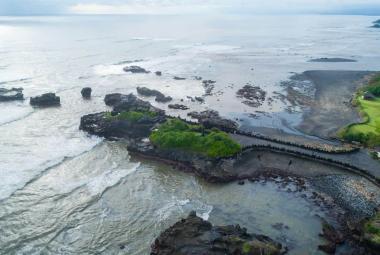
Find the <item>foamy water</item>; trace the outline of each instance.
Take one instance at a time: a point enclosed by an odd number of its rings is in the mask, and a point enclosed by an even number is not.
[[[108,110],[103,101],[106,93],[136,93],[136,86],[142,86],[157,89],[174,98],[173,103],[182,103],[190,106],[192,110],[215,109],[225,116],[242,118],[251,126],[274,127],[290,131],[299,121],[301,116],[288,114],[282,101],[267,102],[255,109],[246,106],[235,96],[236,90],[248,83],[262,87],[269,95],[282,90],[280,82],[287,79],[293,72],[315,69],[380,70],[378,45],[380,33],[368,27],[374,17],[297,16],[281,17],[158,17],[153,20],[138,16],[92,17],[0,17],[0,88],[23,87],[26,101],[0,103],[0,237],[0,254],[149,254],[149,245],[160,232],[194,209],[200,217],[217,224],[240,224],[255,232],[261,231],[291,246],[294,254],[318,254],[316,248],[319,242],[320,220],[314,215],[324,213],[301,197],[280,190],[276,184],[252,184],[242,187],[235,185],[210,185],[190,175],[174,171],[168,167],[129,158],[124,144],[106,142],[99,138],[90,136],[78,130],[80,117],[85,114]],[[61,107],[45,109],[33,109],[29,104],[29,98],[47,92],[56,92],[61,98]],[[216,81],[213,97],[205,97],[205,103],[193,102],[188,97],[201,96],[205,93],[202,84],[195,76]],[[311,63],[306,61],[319,57],[341,57],[358,59],[353,63]],[[138,65],[152,72],[148,74],[127,74],[122,69],[127,65]],[[92,100],[82,100],[80,93],[81,87],[92,86],[93,94]],[[276,231],[270,226],[278,221],[288,223],[290,228],[288,233]],[[143,98],[175,115],[186,116],[186,112],[168,110],[167,105],[155,102],[153,98]],[[173,80],[174,76],[187,78],[181,81]],[[248,118],[250,113],[258,114],[258,118]],[[162,76],[155,76],[154,71],[162,71]]]

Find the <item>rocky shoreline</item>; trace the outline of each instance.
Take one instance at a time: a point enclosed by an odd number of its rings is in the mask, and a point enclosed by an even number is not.
[[[247,233],[246,229],[239,226],[214,226],[209,222],[202,219],[196,215],[196,212],[191,212],[187,218],[181,220],[162,233],[154,242],[152,245],[151,255],[166,255],[179,254],[186,255],[197,254],[220,255],[228,254],[241,255],[239,254],[254,255],[262,254],[271,255],[278,255],[286,253],[286,249],[281,244],[274,241],[267,236]]]
[[[172,165],[176,169],[193,173],[210,182],[223,183],[237,181],[243,185],[245,178],[254,181],[264,175],[271,176],[271,175],[309,177],[332,173],[324,170],[328,164],[339,172],[349,168],[340,162],[329,162],[322,158],[314,158],[296,151],[288,152],[284,149],[264,145],[245,146],[241,152],[233,156],[212,158],[192,151],[170,148],[161,148],[153,144],[149,138],[151,133],[172,117],[167,116],[164,111],[153,106],[148,102],[140,99],[134,95],[110,94],[105,97],[105,103],[114,109],[110,112],[104,112],[86,115],[81,118],[80,129],[94,135],[100,136],[110,140],[121,140],[126,141],[130,154],[163,162]],[[235,140],[233,133],[239,133],[236,124],[232,121],[224,119],[216,112],[211,111],[193,112],[189,116],[197,119],[201,127],[209,129],[217,128],[231,133],[231,137]],[[334,253],[337,246],[341,244],[341,240],[334,240],[325,233],[330,243],[319,248],[327,252]],[[123,115],[134,112],[144,115],[137,120],[123,119]],[[352,240],[358,247],[362,247],[361,239],[354,238],[352,234],[345,236],[345,240]],[[306,166],[313,169],[308,173],[302,169]],[[359,224],[357,222],[352,233],[357,233]],[[154,252],[159,252],[159,241]],[[347,225],[348,220],[341,221]],[[171,254],[169,253],[151,253],[155,254]],[[301,149],[308,151],[307,147]]]

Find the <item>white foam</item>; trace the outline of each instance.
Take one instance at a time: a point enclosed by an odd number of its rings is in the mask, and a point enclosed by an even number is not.
[[[125,74],[124,70],[123,72],[123,67],[126,65],[97,65],[93,67],[94,69],[94,73],[97,75],[103,76],[110,75],[114,75]]]

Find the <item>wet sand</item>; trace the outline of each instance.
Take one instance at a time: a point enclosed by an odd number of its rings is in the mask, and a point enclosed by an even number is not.
[[[358,88],[364,85],[375,72],[365,71],[307,71],[301,74],[293,76],[292,80],[289,84],[300,82],[310,81],[315,88],[315,94],[304,111],[302,123],[296,128],[307,134],[317,136],[323,138],[328,138],[335,137],[338,130],[342,127],[354,122],[360,121],[360,117],[357,111],[351,104],[351,100],[353,95]]]

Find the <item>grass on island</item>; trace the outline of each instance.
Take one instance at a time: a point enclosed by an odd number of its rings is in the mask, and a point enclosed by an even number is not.
[[[110,111],[106,113],[106,119],[111,121],[114,120],[127,120],[132,122],[136,122],[144,118],[153,118],[157,116],[157,114],[156,112],[148,111],[125,111],[113,116]]]
[[[380,145],[380,75],[378,75],[372,79],[367,87],[364,88],[357,92],[354,102],[357,107],[359,108],[360,112],[364,119],[364,123],[352,124],[344,128],[340,131],[338,135],[345,140],[350,142],[354,141],[359,142],[367,146],[371,147]],[[376,98],[369,100],[364,99],[363,96],[367,91],[373,94]]]
[[[379,246],[380,244],[380,212],[376,213],[374,217],[369,220],[364,226],[365,238],[366,239],[371,243],[376,246]]]
[[[159,127],[158,130],[153,131],[150,137],[151,142],[156,146],[167,149],[180,149],[214,158],[228,157],[236,154],[241,151],[241,146],[230,138],[227,133],[214,129],[205,131],[201,125],[190,125],[178,119],[170,119]]]

